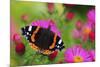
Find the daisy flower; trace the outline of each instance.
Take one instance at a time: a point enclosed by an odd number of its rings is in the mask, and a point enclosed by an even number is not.
[[[84,62],[88,62],[92,61],[92,59],[89,53],[84,49],[78,46],[74,46],[70,48],[68,48],[65,52],[65,62],[71,63]]]

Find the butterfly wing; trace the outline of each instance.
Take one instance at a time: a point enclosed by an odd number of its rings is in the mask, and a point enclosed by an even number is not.
[[[36,26],[26,26],[22,28],[21,27],[22,34],[29,42],[33,42],[31,40],[31,37],[33,33],[34,30],[35,32]]]

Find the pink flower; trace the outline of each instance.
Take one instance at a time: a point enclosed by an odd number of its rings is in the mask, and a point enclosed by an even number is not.
[[[13,36],[13,40],[16,44],[21,42],[21,38],[19,34],[15,33]]]
[[[75,14],[73,12],[69,12],[67,13],[66,14],[66,19],[71,20],[74,18]]]
[[[50,30],[55,33],[57,33],[60,38],[61,36],[60,31],[58,29],[54,21],[52,20],[39,20],[32,22],[32,25],[35,26],[39,26],[43,28],[47,28],[46,29],[50,27]]]
[[[20,34],[18,34],[17,33],[13,35],[13,40],[20,40],[22,38],[18,35]]]
[[[68,48],[65,52],[65,62],[71,63],[84,62],[88,62],[92,61],[92,59],[89,53],[84,49],[78,46],[74,46],[70,48]]]
[[[54,3],[49,3],[47,4],[48,10],[49,13],[53,13],[54,9]]]
[[[82,23],[79,19],[76,23],[76,28],[80,30],[81,29],[83,24]]]
[[[94,23],[95,21],[95,11],[96,10],[92,9],[88,11],[87,15],[88,21],[90,21]]]
[[[28,21],[29,17],[27,14],[23,14],[21,17],[22,20],[26,22]]]
[[[93,61],[95,61],[95,50],[90,50],[89,52],[91,56]]]
[[[82,36],[81,37],[83,41],[87,41],[88,38],[91,31],[92,31],[92,27],[90,23],[88,23],[84,24],[84,26],[82,28],[81,32]]]
[[[83,26],[82,31],[82,33],[85,35],[89,35],[89,33],[90,33],[92,29],[91,24],[87,23]]]
[[[72,31],[72,36],[75,38],[80,38],[81,34],[79,30],[75,29]]]

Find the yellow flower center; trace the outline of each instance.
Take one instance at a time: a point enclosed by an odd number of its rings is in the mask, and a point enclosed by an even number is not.
[[[91,29],[89,28],[85,28],[83,32],[85,32],[83,33],[88,35],[90,33]]]
[[[75,63],[79,62],[83,62],[83,58],[80,56],[75,56],[74,58],[74,62],[77,62]]]

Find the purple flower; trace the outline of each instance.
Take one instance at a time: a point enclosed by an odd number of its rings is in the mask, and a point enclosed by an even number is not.
[[[89,52],[91,56],[93,61],[95,61],[95,50],[90,50]]]
[[[68,48],[65,52],[65,62],[71,63],[84,62],[88,62],[92,61],[92,59],[89,53],[84,49],[78,46],[74,46],[70,48]]]
[[[96,10],[92,9],[88,11],[87,15],[88,21],[90,21],[94,23],[95,21],[95,11]]]
[[[55,33],[57,33],[60,38],[61,36],[60,31],[58,29],[54,21],[52,20],[39,20],[32,22],[32,25],[35,26],[39,26],[43,28],[47,28],[46,29],[50,27],[50,30]]]

